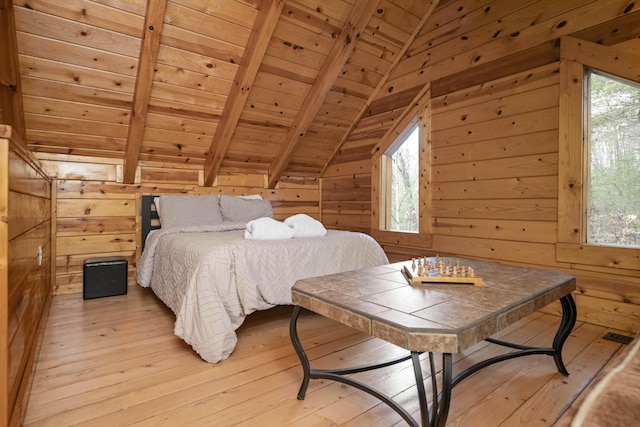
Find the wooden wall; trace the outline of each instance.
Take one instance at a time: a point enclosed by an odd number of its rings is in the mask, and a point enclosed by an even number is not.
[[[432,99],[432,153],[431,170],[433,197],[432,204],[433,249],[447,253],[461,253],[470,256],[557,267],[561,267],[555,260],[557,208],[558,139],[558,63],[550,65]]]
[[[360,173],[356,170],[349,175],[328,176],[322,179],[322,222],[328,228],[363,232],[369,234],[371,230],[371,178],[369,173]]]
[[[560,92],[559,61],[431,98],[430,175],[422,179],[430,182],[431,198],[427,203],[431,220],[431,243],[427,238],[424,245],[407,244],[391,239],[381,241],[392,262],[411,257],[436,254],[467,257],[560,270],[578,277],[578,289],[575,295],[580,320],[637,333],[640,323],[640,268],[620,268],[611,263],[605,267],[606,249],[590,258],[585,255],[581,263],[562,262],[557,255],[559,211],[559,160]],[[323,179],[323,189],[328,182],[342,185],[340,201],[334,199],[328,207],[323,199],[323,216],[332,218],[334,206],[353,206],[351,200],[362,192],[361,183],[373,175],[361,172],[372,167],[371,160],[337,162],[327,170],[328,178]],[[337,224],[347,229],[360,223],[360,218],[368,216],[363,205],[358,205],[364,209],[342,210]],[[560,306],[551,306],[547,310],[558,311]]]
[[[135,285],[135,268],[141,246],[139,216],[141,195],[151,194],[155,195],[172,193],[189,194],[224,194],[237,195],[258,194],[272,202],[275,217],[282,220],[295,213],[305,213],[319,219],[319,184],[317,179],[289,178],[282,179],[275,189],[266,189],[265,175],[220,175],[212,187],[202,187],[204,178],[202,166],[185,166],[151,163],[142,163],[137,172],[137,184],[122,184],[122,161],[89,157],[39,154],[42,164],[51,175],[57,177],[57,198],[56,275],[54,289],[54,294],[81,293],[83,284],[83,263],[86,258],[101,256],[123,256],[129,261],[129,286]]]
[[[0,312],[2,316],[0,323],[0,366],[5,367],[0,374],[0,383],[4,392],[1,404],[2,423],[14,426],[21,423],[30,385],[32,368],[35,362],[42,330],[51,300],[52,270],[51,266],[52,248],[51,242],[52,222],[52,183],[34,159],[11,138],[11,128],[0,124]]]

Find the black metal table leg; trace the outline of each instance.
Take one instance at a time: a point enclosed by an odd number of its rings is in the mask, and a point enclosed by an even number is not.
[[[386,367],[409,360],[413,356],[407,355],[387,362],[371,365],[351,368],[337,369],[314,369],[310,367],[309,359],[303,349],[297,331],[297,321],[301,311],[301,307],[295,305],[290,322],[290,337],[295,350],[301,362],[303,369],[304,376],[297,396],[298,400],[304,400],[310,379],[328,379],[346,384],[361,390],[377,398],[385,403],[401,416],[411,427],[419,427],[419,425],[413,418],[409,412],[388,396],[359,381],[345,376],[351,374],[373,370]]]
[[[302,347],[297,331],[297,321],[302,308],[295,305],[290,322],[290,336],[292,343],[301,363],[303,370],[303,379],[297,397],[298,400],[304,400],[310,379],[310,364],[307,356]]]
[[[452,353],[443,353],[442,382],[441,390],[438,390],[436,370],[434,359],[434,353],[429,353],[429,363],[431,375],[432,391],[432,395],[431,410],[428,406],[419,356],[420,352],[411,352],[412,358],[420,409],[422,426],[441,427],[445,426],[450,406],[452,385]]]
[[[434,418],[432,424],[437,427],[444,427],[447,419],[450,406],[451,396],[451,392],[453,387],[452,362],[452,353],[443,353],[442,384],[439,402],[434,399]]]
[[[424,381],[422,373],[421,365],[419,357],[420,353],[416,352],[411,352],[411,356],[413,365],[414,373],[416,384],[421,417],[422,426],[429,426],[429,410],[427,405],[425,388],[424,385]],[[428,355],[431,357],[431,354]]]
[[[552,347],[536,347],[516,344],[488,337],[485,341],[495,344],[515,349],[519,351],[507,353],[493,357],[478,363],[459,373],[453,380],[454,387],[458,383],[472,374],[486,367],[502,361],[524,356],[537,354],[552,355],[557,368],[560,373],[568,376],[569,374],[562,360],[562,349],[574,326],[577,318],[577,314],[576,305],[570,293],[560,299],[562,307],[562,318],[553,342]]]
[[[556,352],[553,356],[557,367],[560,373],[564,375],[569,375],[569,374],[562,360],[562,349],[564,344],[574,327],[577,317],[577,309],[571,294],[569,294],[561,298],[562,314],[562,320],[553,342],[553,348]]]

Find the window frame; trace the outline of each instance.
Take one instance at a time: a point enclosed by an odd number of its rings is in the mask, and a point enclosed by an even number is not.
[[[427,84],[416,96],[408,109],[385,134],[373,150],[371,180],[372,178],[372,222],[371,235],[382,244],[424,249],[431,247],[432,239],[431,211],[428,207],[431,201],[431,95],[430,84]],[[386,220],[387,184],[390,175],[384,165],[386,154],[390,149],[416,122],[419,128],[419,175],[418,232],[391,231],[385,228]]]
[[[586,178],[588,163],[586,142],[587,132],[585,115],[588,100],[585,93],[586,75],[588,68],[637,82],[640,60],[640,55],[630,51],[609,46],[605,46],[571,37],[562,37],[560,51],[559,143],[558,164],[558,225],[556,251],[556,261],[626,270],[630,276],[640,269],[640,249],[591,243],[587,243],[586,228]]]
[[[415,117],[400,135],[396,139],[385,152],[382,156],[382,172],[384,179],[382,188],[384,193],[384,208],[382,211],[383,230],[393,232],[419,233],[419,229],[415,231],[400,231],[391,229],[391,217],[390,212],[392,205],[392,192],[390,188],[392,186],[393,156],[406,141],[409,135],[417,129],[419,142],[423,136],[419,122],[418,117]],[[420,152],[420,145],[418,149]]]

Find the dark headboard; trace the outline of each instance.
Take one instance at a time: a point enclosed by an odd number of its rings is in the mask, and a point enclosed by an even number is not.
[[[154,197],[158,197],[151,195],[142,195],[142,210],[141,214],[142,226],[142,249],[144,249],[145,244],[147,236],[151,230],[158,229],[160,228],[159,218],[158,213],[153,202]]]

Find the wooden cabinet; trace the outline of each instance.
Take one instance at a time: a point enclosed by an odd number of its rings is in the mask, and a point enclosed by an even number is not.
[[[52,202],[56,197],[52,193],[52,181],[27,152],[11,139],[11,128],[0,125],[0,204],[0,301],[2,317],[0,321],[0,361],[2,366],[0,381],[6,397],[1,404],[3,418],[0,425],[20,425],[30,384],[32,368],[36,358],[38,342],[51,301],[52,291]]]

